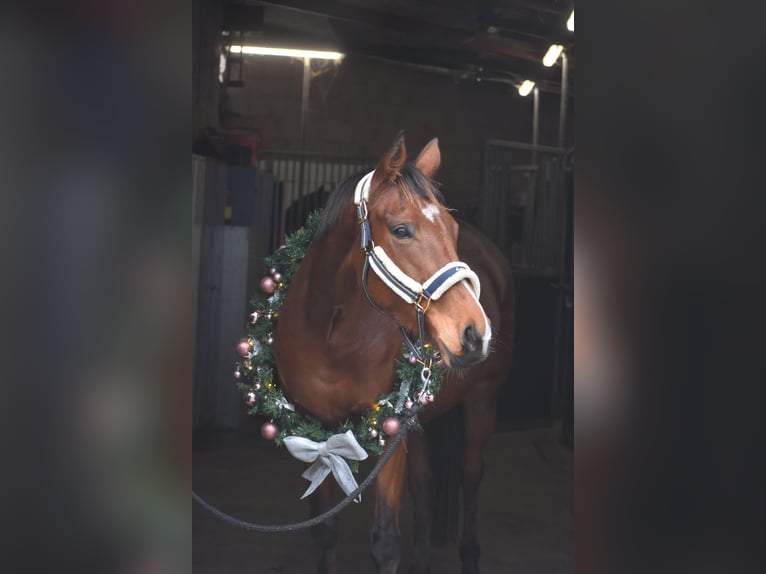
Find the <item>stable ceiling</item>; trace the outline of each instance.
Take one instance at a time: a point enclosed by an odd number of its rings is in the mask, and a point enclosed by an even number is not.
[[[525,79],[534,80],[543,91],[560,92],[561,84],[560,62],[548,69],[540,61],[551,43],[563,44],[569,59],[569,90],[573,88],[575,67],[574,33],[566,29],[566,22],[573,8],[573,0],[480,0],[473,2],[462,0],[248,0],[229,3],[224,24],[231,30],[243,30],[242,34],[232,32],[232,42],[332,50],[395,61],[403,64],[424,67],[436,73],[449,74],[458,80],[500,82],[515,86]]]

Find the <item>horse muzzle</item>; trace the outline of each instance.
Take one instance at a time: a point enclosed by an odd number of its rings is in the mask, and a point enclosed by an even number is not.
[[[461,347],[461,352],[458,354],[453,353],[441,339],[440,341],[441,345],[445,352],[450,367],[459,368],[466,368],[482,361],[488,357],[488,350],[483,336],[476,328],[473,324],[468,324],[463,330],[460,337]]]

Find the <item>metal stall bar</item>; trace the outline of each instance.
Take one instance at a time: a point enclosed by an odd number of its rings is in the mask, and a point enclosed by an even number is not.
[[[259,157],[258,168],[272,174],[277,182],[281,182],[284,188],[283,203],[279,216],[284,225],[277,225],[285,233],[289,233],[300,227],[309,213],[324,206],[329,195],[339,183],[349,176],[360,171],[371,168],[374,164],[374,159],[343,156],[335,156],[323,154],[303,154],[292,152],[272,152],[261,152]]]
[[[550,384],[544,394],[536,393],[534,405],[535,412],[547,411],[555,420],[561,420],[565,371],[563,349],[566,339],[565,324],[571,312],[567,306],[571,273],[571,268],[567,264],[569,250],[571,246],[568,213],[571,194],[567,185],[567,160],[571,151],[558,147],[491,139],[485,142],[482,185],[478,215],[482,229],[508,257],[518,282],[528,289],[545,289],[549,285],[555,288],[556,292],[531,291],[541,294],[530,299],[546,317],[546,334],[536,334],[549,352],[547,368],[540,368],[527,361],[520,372],[524,373],[527,389],[533,388],[542,372]],[[527,315],[525,325],[531,325],[537,320]]]

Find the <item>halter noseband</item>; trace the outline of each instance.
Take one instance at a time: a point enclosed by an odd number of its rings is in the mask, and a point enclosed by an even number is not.
[[[381,246],[375,245],[372,240],[367,206],[371,181],[374,174],[374,170],[361,178],[356,187],[354,200],[357,207],[357,215],[361,230],[361,247],[365,253],[365,259],[362,275],[362,286],[366,296],[372,305],[381,311],[379,306],[372,300],[367,287],[367,279],[369,268],[396,294],[409,304],[414,305],[416,310],[421,347],[424,339],[424,316],[432,301],[438,300],[447,290],[464,280],[470,281],[478,300],[480,293],[480,282],[478,277],[466,263],[458,261],[449,262],[436,272],[422,284],[408,275],[394,263]],[[404,328],[400,326],[401,334],[406,345],[419,359],[423,358],[422,350],[411,341]]]

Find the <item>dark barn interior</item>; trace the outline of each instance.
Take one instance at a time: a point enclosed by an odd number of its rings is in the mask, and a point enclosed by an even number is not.
[[[223,510],[255,522],[282,523],[306,518],[309,506],[297,499],[303,491],[302,464],[259,436],[262,420],[250,416],[232,377],[236,346],[245,329],[250,299],[264,273],[263,258],[282,244],[285,235],[302,225],[308,212],[323,206],[341,179],[372,167],[402,128],[411,154],[438,136],[443,161],[436,178],[454,215],[482,229],[506,255],[513,268],[516,304],[513,368],[498,402],[498,429],[487,450],[479,516],[482,572],[572,572],[573,312],[572,212],[574,159],[574,32],[566,26],[574,7],[572,0],[387,0],[371,2],[359,0],[193,0],[193,124],[192,129],[194,310],[193,475],[195,491]],[[306,573],[315,571],[314,547],[309,532],[270,535],[247,533],[224,525],[195,505],[193,512],[193,569],[201,573]],[[368,546],[372,493],[341,515],[337,562],[340,572],[374,572]],[[256,46],[338,52],[340,59],[250,54],[245,48]],[[455,544],[432,550],[432,572],[460,572],[459,552]],[[404,501],[401,572],[408,571],[411,507]],[[542,61],[552,43],[562,46],[561,55],[548,67]],[[525,81],[534,82],[534,89],[522,97],[520,89]],[[362,464],[360,478],[372,467]]]

